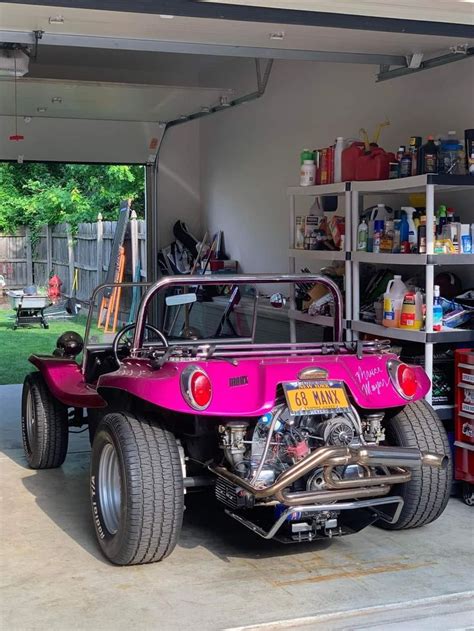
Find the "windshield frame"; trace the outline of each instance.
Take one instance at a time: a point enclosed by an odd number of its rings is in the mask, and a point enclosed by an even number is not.
[[[307,283],[320,284],[329,289],[334,301],[334,342],[342,342],[342,295],[336,283],[327,277],[317,274],[262,274],[244,274],[213,274],[204,276],[198,275],[174,276],[166,276],[154,283],[141,299],[137,314],[135,333],[132,344],[131,355],[136,356],[142,347],[144,335],[144,330],[150,301],[160,291],[167,288],[179,286],[190,286],[194,285],[201,286],[271,284],[281,284]]]

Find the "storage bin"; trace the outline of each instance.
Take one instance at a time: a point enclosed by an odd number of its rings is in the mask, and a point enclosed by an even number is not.
[[[454,403],[454,395],[455,391],[454,384],[454,360],[453,356],[443,353],[435,353],[433,359],[432,397],[432,405],[448,405]],[[403,349],[401,356],[401,360],[409,364],[419,365],[424,367],[424,355],[412,353],[407,349]]]

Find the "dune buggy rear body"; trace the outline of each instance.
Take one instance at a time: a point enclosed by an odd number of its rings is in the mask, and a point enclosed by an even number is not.
[[[91,474],[91,503],[97,537],[106,556],[115,563],[128,564],[160,560],[171,552],[179,535],[185,490],[211,486],[227,513],[262,537],[294,542],[354,533],[374,522],[386,528],[405,528],[426,524],[442,514],[450,492],[449,449],[444,431],[436,415],[423,399],[431,385],[422,367],[403,364],[384,341],[342,341],[341,295],[335,283],[321,275],[225,275],[232,294],[243,285],[321,283],[332,296],[334,311],[334,342],[255,342],[256,303],[248,337],[199,338],[184,325],[180,336],[170,336],[150,323],[150,304],[159,291],[173,294],[183,283],[183,277],[166,277],[149,287],[141,301],[135,323],[128,328],[134,337],[123,347],[123,332],[119,332],[111,348],[95,347],[87,338],[81,366],[65,351],[61,357],[31,357],[41,374],[43,394],[47,391],[56,412],[72,407],[90,425],[93,442]],[[34,454],[34,435],[30,430],[35,384],[26,384],[23,417],[25,449],[31,465],[58,465],[65,452],[46,462]],[[186,277],[186,287],[223,285],[223,276]],[[174,300],[187,313],[186,290]]]

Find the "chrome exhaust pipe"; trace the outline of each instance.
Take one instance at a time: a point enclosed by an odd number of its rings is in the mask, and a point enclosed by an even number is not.
[[[301,504],[326,503],[330,503],[342,500],[352,499],[373,498],[387,495],[390,492],[391,486],[379,484],[378,486],[370,488],[356,488],[326,491],[308,491],[296,492],[278,491],[275,495],[276,499],[281,503],[287,506],[293,506]]]
[[[382,446],[365,446],[361,448],[353,451],[354,456],[357,464],[370,466],[405,467],[412,468],[419,467],[423,465],[432,466],[439,468],[446,468],[448,459],[445,455],[428,452],[422,452],[415,448],[394,447]]]
[[[338,479],[332,475],[333,467],[324,468],[323,475],[326,486],[330,489],[354,489],[360,487],[370,487],[383,485],[387,485],[391,486],[397,484],[405,483],[411,480],[411,472],[398,468],[396,472],[379,475],[368,472],[366,476],[354,479]]]
[[[449,459],[448,456],[431,452],[421,452],[422,465],[426,466],[430,466],[442,469],[446,469],[449,463]]]

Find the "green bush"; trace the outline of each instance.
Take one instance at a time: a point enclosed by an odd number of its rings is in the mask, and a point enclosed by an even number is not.
[[[74,227],[81,222],[95,222],[99,211],[107,221],[117,219],[120,200],[133,198],[133,207],[139,217],[143,217],[144,209],[144,168],[140,166],[33,163],[20,164],[14,163],[0,163],[0,231],[10,231],[21,225],[29,225],[34,235],[41,226],[67,222]]]

